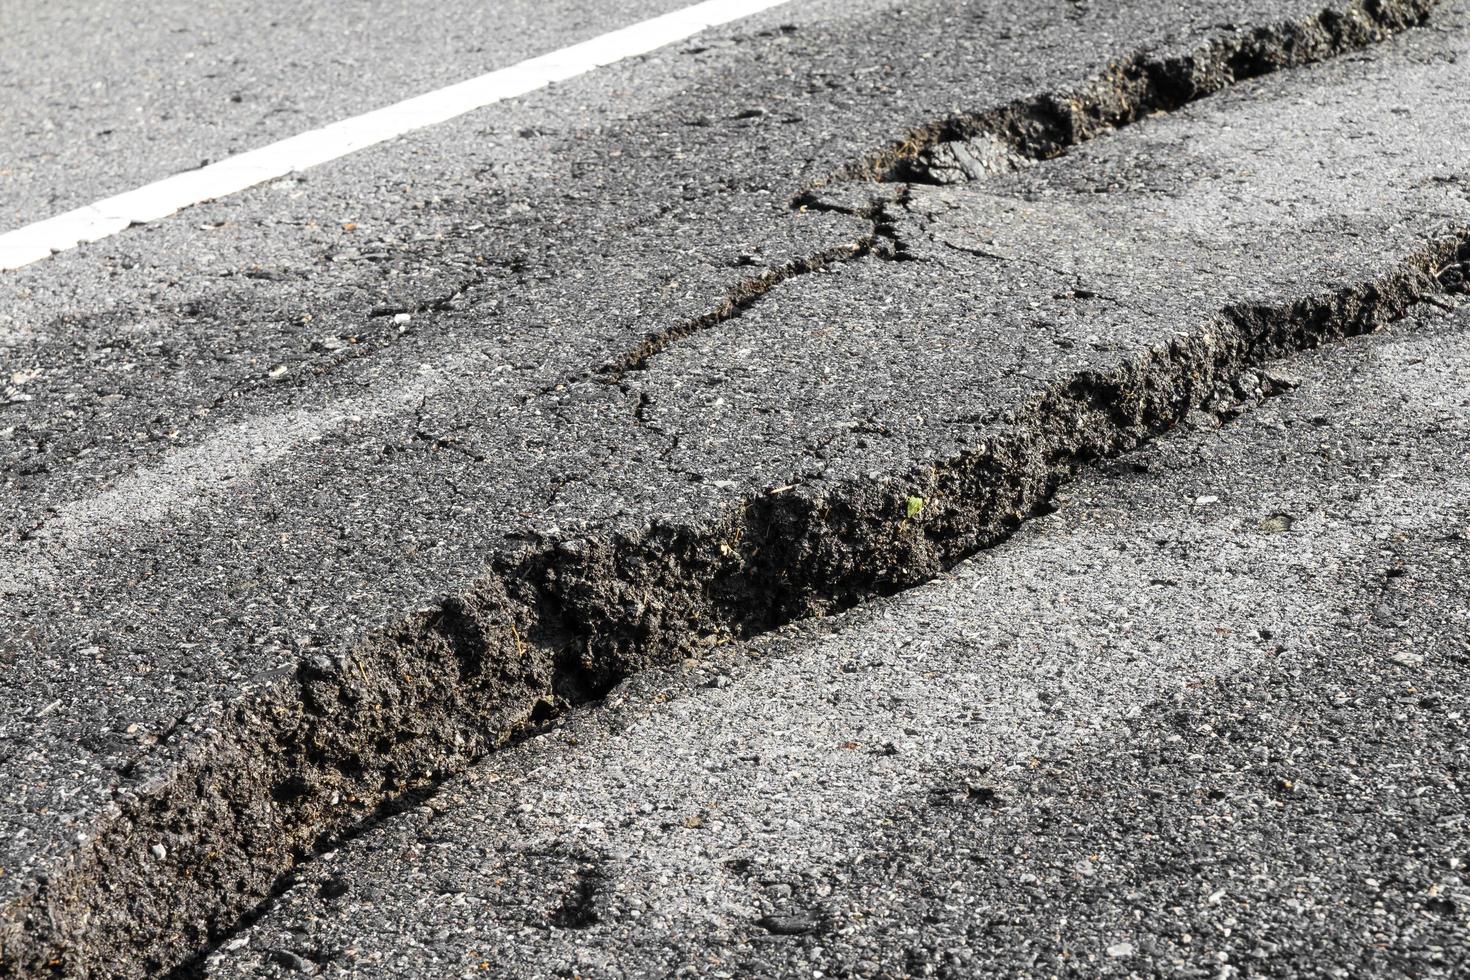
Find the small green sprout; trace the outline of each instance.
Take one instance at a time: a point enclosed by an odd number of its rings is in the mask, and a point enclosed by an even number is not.
[[[918,516],[924,508],[926,502],[924,498],[919,496],[908,496],[906,506],[906,519],[912,519]]]

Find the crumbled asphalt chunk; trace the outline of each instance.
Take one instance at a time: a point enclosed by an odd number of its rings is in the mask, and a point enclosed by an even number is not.
[[[603,705],[571,714],[564,729],[491,756],[440,790],[437,815],[392,818],[337,853],[204,965],[217,980],[279,975],[262,953],[290,934],[351,951],[333,964],[344,975],[419,977],[427,961],[451,976],[489,961],[504,975],[997,976],[1461,976],[1470,965],[1470,891],[1466,887],[1469,731],[1455,695],[1470,682],[1470,463],[1462,449],[1470,430],[1470,307],[1452,316],[1427,308],[1381,333],[1291,359],[1301,385],[1212,432],[1176,431],[1132,455],[1147,472],[1087,471],[1065,489],[1066,505],[929,584],[823,621],[807,621],[710,655],[715,663],[645,671],[616,688]],[[573,934],[531,929],[501,908],[537,884],[502,870],[499,857],[529,848],[596,849],[607,885],[597,924]],[[314,877],[330,872],[376,888],[373,902],[323,902]],[[434,895],[426,884],[446,875],[486,889],[481,903]],[[1291,532],[1259,534],[1253,524],[1268,509],[1298,516]],[[811,933],[771,936],[764,926],[797,914],[822,925]],[[1236,491],[1205,511],[1192,506],[1201,488],[1229,481]],[[733,677],[718,699],[699,686],[712,668]],[[900,738],[913,748],[894,757],[864,751]],[[1064,693],[1049,707],[1031,695],[1040,688]],[[1379,605],[1394,611],[1393,626],[1373,621]],[[699,808],[697,827],[668,820]],[[547,872],[542,889],[556,895],[562,879]]]
[[[315,965],[299,955],[288,950],[278,950],[271,954],[272,962],[293,973],[313,974],[317,972]]]
[[[791,936],[802,935],[815,931],[820,926],[816,920],[804,915],[794,914],[767,915],[757,921],[758,926],[775,935]]]
[[[788,203],[979,85],[1000,105],[1042,87],[1069,92],[1122,53],[1160,44],[1197,52],[1219,33],[1220,8],[1136,3],[1062,21],[1035,5],[1001,13],[1012,40],[997,44],[997,25],[912,16],[896,34],[886,10],[853,5],[829,23],[704,54],[673,106],[645,93],[601,133],[487,144],[499,182],[406,209],[402,160],[464,135],[456,126],[313,173],[301,198],[292,179],[8,277],[3,368],[23,398],[7,406],[1,503],[12,533],[0,570],[4,727],[0,963],[13,972],[164,969],[201,948],[320,847],[637,670],[919,583],[1052,507],[1051,492],[1081,461],[1127,449],[1167,428],[1261,358],[1375,328],[1441,286],[1441,270],[1464,261],[1463,132],[1463,15],[1446,14],[1444,33],[1411,32],[1368,57],[1273,76],[1008,175],[955,187],[917,187],[862,215]],[[750,137],[776,119],[710,129],[708,142],[674,151],[665,135],[699,103],[717,120],[805,83],[820,108],[775,146]],[[907,74],[852,82],[837,97],[812,73],[878,52]],[[1230,10],[1266,25],[1318,21],[1320,6],[1278,2]],[[200,254],[201,227],[226,214],[253,228]],[[656,59],[577,82],[586,93],[645,72],[682,72]],[[1375,4],[1340,16],[1407,25],[1421,4]],[[766,274],[730,265],[730,240],[760,242]],[[543,93],[494,117],[567,112]],[[249,278],[271,249],[288,281]],[[408,325],[366,315],[381,305],[417,310]],[[286,225],[310,230],[286,245],[263,243]],[[328,357],[311,349],[322,335],[351,341]],[[580,557],[560,557],[558,540],[586,540]]]
[[[981,180],[994,175],[1017,170],[1031,161],[991,131],[972,140],[943,142],[922,151],[900,171],[906,179],[938,184],[950,184]]]

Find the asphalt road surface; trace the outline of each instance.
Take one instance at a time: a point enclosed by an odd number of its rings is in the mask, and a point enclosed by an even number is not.
[[[0,274],[0,975],[25,976],[1456,976],[1470,968],[1465,692],[1470,684],[1470,6],[1429,0],[1063,3],[796,0]],[[678,10],[679,3],[350,6],[0,3],[0,234],[174,174]]]

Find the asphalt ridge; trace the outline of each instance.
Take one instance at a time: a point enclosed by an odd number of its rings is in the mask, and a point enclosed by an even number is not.
[[[1470,306],[1450,315],[1428,305],[1381,334],[1291,359],[1268,372],[1279,388],[1197,416],[1153,445],[1081,476],[1011,540],[915,590],[624,682],[603,704],[479,765],[423,803],[315,861],[260,919],[223,942],[201,976],[502,976],[1455,976],[1467,966],[1465,717],[1470,509],[1465,505]]]

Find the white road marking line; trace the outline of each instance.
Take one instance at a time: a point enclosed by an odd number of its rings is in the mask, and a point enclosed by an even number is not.
[[[0,235],[0,270],[13,270],[84,243],[100,240],[136,224],[151,222],[207,200],[217,199],[293,172],[298,172],[406,134],[688,38],[708,28],[718,26],[785,4],[791,0],[706,0],[504,68],[197,168]]]

